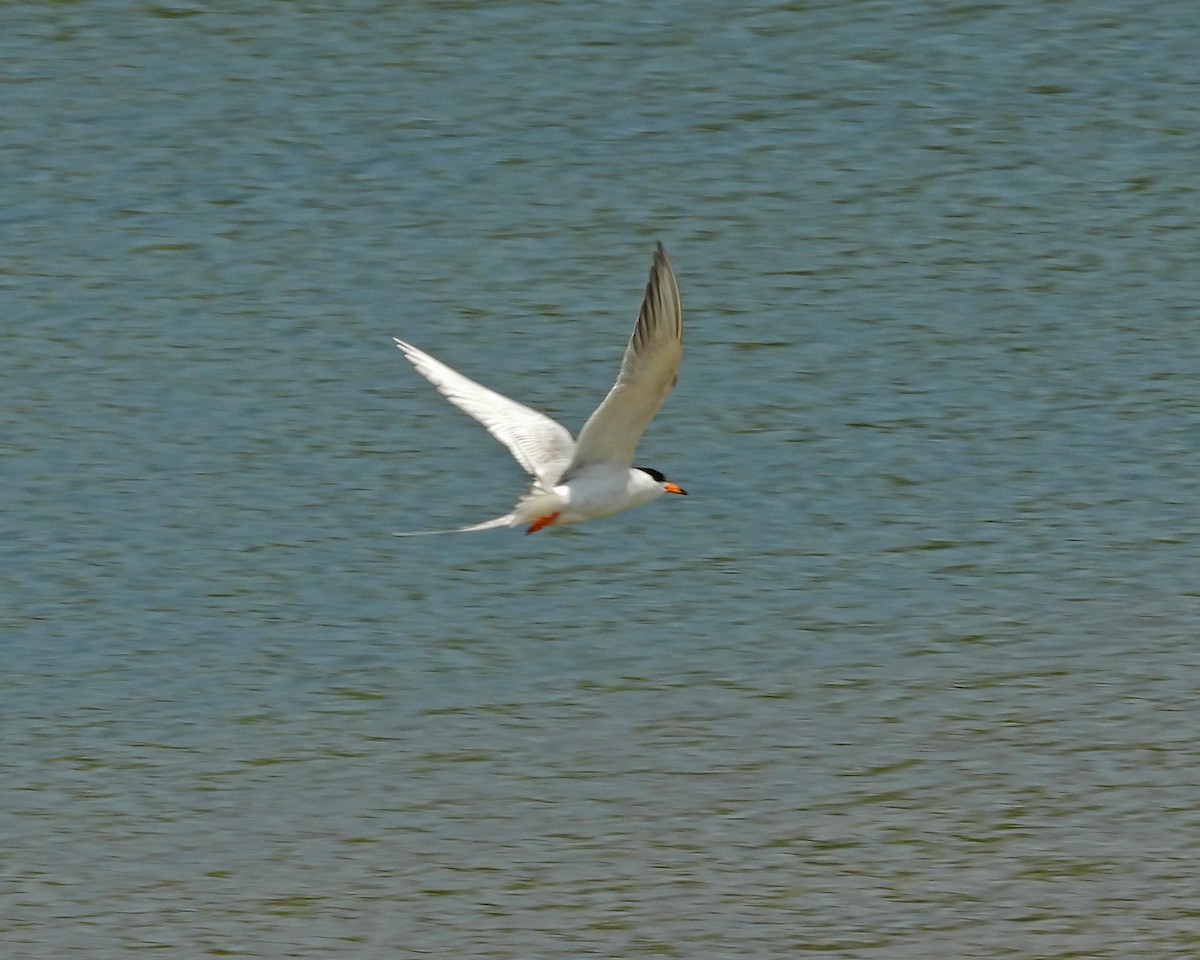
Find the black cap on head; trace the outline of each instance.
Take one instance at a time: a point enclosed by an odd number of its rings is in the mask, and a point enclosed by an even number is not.
[[[660,483],[665,482],[665,477],[663,473],[653,468],[641,467],[639,466],[634,468],[649,475],[651,478]]]

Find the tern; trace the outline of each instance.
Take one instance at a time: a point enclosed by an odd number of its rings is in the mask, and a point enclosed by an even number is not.
[[[682,305],[677,281],[661,242],[655,252],[640,312],[627,346],[616,383],[583,426],[576,441],[560,422],[478,384],[407,342],[393,338],[408,360],[448,401],[481,423],[533,478],[531,486],[507,514],[483,522],[448,530],[401,532],[398,536],[458,533],[527,525],[527,535],[550,526],[565,526],[610,516],[651,502],[663,494],[687,495],[685,491],[654,468],[633,466],[634,453],[641,436],[676,383],[682,350]]]

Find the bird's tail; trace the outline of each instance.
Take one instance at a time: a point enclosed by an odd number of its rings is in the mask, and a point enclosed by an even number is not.
[[[519,500],[511,512],[487,521],[463,527],[441,530],[402,532],[396,532],[394,536],[420,536],[481,531],[502,527],[513,527],[540,521],[551,522],[545,519],[552,516],[557,517],[558,512],[563,509],[563,500],[559,495],[539,481],[535,481],[530,488]]]
[[[518,522],[514,513],[509,513],[502,516],[483,522],[458,528],[440,530],[395,532],[395,536],[402,537],[434,535],[480,531],[502,527],[513,527]]]
[[[529,490],[520,497],[511,514],[513,526],[535,522],[544,517],[557,513],[563,509],[563,500],[559,495],[539,481],[534,481]]]

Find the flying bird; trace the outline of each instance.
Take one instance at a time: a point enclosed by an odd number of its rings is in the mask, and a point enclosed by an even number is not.
[[[481,423],[533,478],[531,486],[508,513],[484,522],[448,530],[403,532],[399,536],[468,532],[527,525],[526,534],[551,526],[565,526],[605,517],[649,503],[663,494],[687,495],[685,491],[654,468],[633,466],[634,453],[641,436],[676,383],[682,350],[682,305],[677,281],[661,242],[655,252],[643,301],[615,384],[584,425],[576,441],[563,425],[547,416],[476,383],[405,341],[393,338],[413,366],[451,403]]]

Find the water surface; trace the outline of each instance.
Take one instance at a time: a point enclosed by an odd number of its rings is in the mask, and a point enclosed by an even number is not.
[[[571,11],[533,2],[379,5],[8,4],[4,9],[1,299],[5,322],[0,698],[5,736],[0,940],[13,958],[237,955],[241,957],[1156,957],[1196,953],[1200,938],[1195,708],[1200,688],[1197,523],[1198,109],[1191,7],[1108,2],[1009,5],[612,3]],[[472,522],[506,510],[524,479],[507,454],[414,374],[388,340],[395,334],[577,429],[612,381],[657,239],[671,251],[688,310],[683,376],[640,451],[692,494],[573,531],[397,541],[391,530]]]

